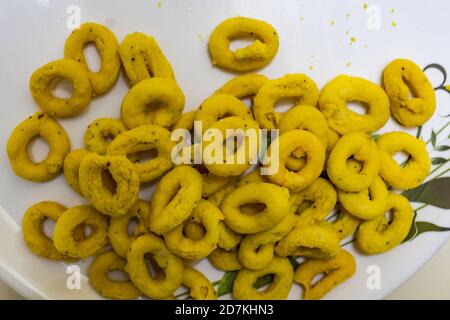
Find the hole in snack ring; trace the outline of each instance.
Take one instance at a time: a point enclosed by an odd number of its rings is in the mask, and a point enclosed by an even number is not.
[[[104,169],[106,170],[102,170],[101,176],[103,185],[113,194],[116,193],[117,189],[117,183],[114,179],[111,173],[108,169]]]
[[[54,78],[50,83],[50,87],[53,95],[58,98],[63,99],[67,99],[71,97],[73,92],[73,86],[71,81],[65,78],[59,77]]]
[[[152,159],[154,159],[158,157],[158,150],[155,148],[151,148],[153,149],[142,151],[141,151],[129,154],[128,157],[134,160],[135,164],[137,162],[142,163],[146,162]]]
[[[166,276],[165,272],[159,265],[154,258],[152,253],[146,253],[144,256],[144,260],[146,264],[149,273],[151,277],[155,280],[159,279],[163,280]]]
[[[247,47],[251,45],[255,40],[256,39],[249,36],[247,37],[240,37],[232,39],[231,43],[230,41],[229,49],[234,52],[239,49],[242,49]]]
[[[370,109],[368,104],[360,101],[349,101],[347,104],[347,108],[352,111],[360,115],[364,115],[368,114],[369,109]]]
[[[111,280],[115,282],[126,282],[130,281],[129,275],[123,270],[119,269],[112,269],[114,270],[109,270],[106,274],[107,277]]]
[[[274,107],[276,111],[277,112],[282,113],[287,111],[297,104],[299,99],[291,97],[292,98],[282,98],[275,102]]]
[[[52,239],[53,237],[53,232],[55,224],[55,221],[51,219],[47,218],[48,219],[43,219],[42,223],[41,221],[41,226],[42,234],[44,234],[48,239]]]
[[[46,159],[50,149],[50,147],[48,143],[45,139],[38,135],[30,139],[27,146],[27,150],[28,156],[30,160],[36,163],[40,163]]]
[[[84,46],[84,51],[83,49],[85,60],[89,70],[92,72],[96,72],[100,71],[101,67],[101,57],[98,49],[94,41],[90,41],[92,42],[87,42]]]

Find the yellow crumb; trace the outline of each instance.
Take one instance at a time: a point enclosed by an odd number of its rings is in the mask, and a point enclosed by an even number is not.
[[[202,42],[204,41],[204,39],[203,35],[199,34],[198,35],[198,40]]]
[[[350,67],[351,66],[351,62],[348,62],[346,65],[346,67]]]
[[[393,27],[397,26],[396,22],[393,22],[391,23]]]
[[[350,41],[351,39],[351,42],[356,42],[356,38],[355,37],[351,37]]]
[[[368,48],[368,47],[367,43],[365,46],[364,44],[364,48]]]
[[[395,8],[391,8],[390,12],[393,13],[395,13],[396,9],[395,11]]]
[[[159,8],[160,8],[162,4],[161,0],[160,2],[159,0],[156,5],[158,9]]]
[[[445,88],[446,90],[450,91],[450,85],[446,85]]]
[[[335,25],[335,21],[333,19],[330,23],[331,26],[334,26]]]
[[[303,15],[301,18],[300,16],[300,21],[303,21],[304,19]]]
[[[312,64],[309,68],[310,71],[311,69],[311,72],[314,68],[314,66]]]
[[[366,10],[368,6],[367,2],[366,4],[365,2],[363,8],[364,6],[364,10]]]

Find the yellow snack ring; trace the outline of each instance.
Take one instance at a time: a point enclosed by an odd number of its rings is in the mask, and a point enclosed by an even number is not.
[[[384,182],[379,175],[377,176],[369,187],[359,192],[347,192],[342,190],[338,190],[338,197],[341,204],[349,213],[358,218],[368,220],[378,217],[386,212],[388,195],[388,191]]]
[[[103,213],[114,217],[126,214],[138,198],[139,187],[140,187],[139,177],[133,165],[126,157],[120,156],[103,156],[93,153],[83,159],[80,165],[79,174],[80,187],[85,198],[98,210]],[[103,170],[108,170],[116,184],[115,190],[111,191],[104,183],[102,177]]]
[[[168,173],[161,179],[154,192],[151,200],[149,217],[147,222],[151,231],[160,234],[164,234],[182,224],[190,215],[201,199],[202,189],[202,178],[199,172],[191,167],[187,166],[178,166]]]
[[[267,181],[266,176],[262,176],[259,167],[256,168],[256,169],[249,172],[242,176],[239,181],[238,186],[243,186],[243,185],[251,183],[255,183],[268,182],[268,179]]]
[[[314,259],[308,259],[295,270],[294,277],[294,281],[302,285],[304,289],[304,293],[303,298],[306,300],[319,300],[334,288],[348,279],[353,276],[356,270],[356,263],[354,257],[349,252],[342,250],[336,257],[328,260]],[[324,273],[324,277],[313,285],[314,276]]]
[[[142,183],[151,181],[161,176],[172,168],[173,164],[171,160],[171,156],[172,148],[176,145],[171,140],[171,135],[169,131],[161,127],[153,125],[145,125],[122,133],[113,140],[108,147],[107,154],[113,156],[120,155],[129,157],[139,152],[148,151],[157,149],[157,156],[144,162],[137,162],[133,164],[137,172]]]
[[[359,249],[360,249],[367,254],[378,254],[389,250],[395,247],[403,241],[408,234],[413,220],[413,210],[407,198],[401,195],[394,193],[389,193],[387,210],[389,210],[393,215],[392,221],[389,223],[384,215],[374,219],[363,222],[359,227],[356,236],[356,243]]]
[[[255,121],[248,117],[232,116],[220,120],[211,125],[209,129],[207,129],[203,135],[202,148],[205,167],[212,173],[219,176],[238,176],[251,167],[251,163],[255,162],[258,152],[260,137],[260,133],[258,125]],[[227,148],[224,144],[227,139],[231,139],[229,129],[239,130],[240,128],[243,132],[243,136],[238,133],[236,135],[242,138],[242,142],[238,147],[236,151],[232,153],[231,151],[227,152]],[[223,153],[222,163],[216,161],[211,157],[211,153],[221,152],[216,149],[216,145],[223,145]],[[216,141],[218,130],[221,134],[222,141]],[[235,160],[242,159],[243,164]],[[210,152],[213,147],[214,152]],[[248,130],[249,134],[246,133]]]
[[[185,129],[189,131],[191,131],[194,127],[194,123],[196,115],[196,111],[194,110],[195,111],[190,111],[182,114],[180,118],[178,120],[172,127],[172,131],[176,130],[177,129]]]
[[[196,114],[195,121],[201,121],[203,131],[207,129],[217,121],[226,117],[238,116],[243,117],[249,119],[253,119],[252,113],[248,108],[242,101],[235,97],[230,95],[224,94],[216,94],[203,101],[197,110]]]
[[[435,92],[429,80],[419,66],[412,61],[404,59],[396,59],[388,64],[383,72],[383,84],[391,104],[391,111],[394,117],[403,125],[409,127],[414,127],[423,125],[426,121],[430,119],[436,108],[436,101]]]
[[[212,195],[220,190],[224,187],[230,182],[233,177],[225,177],[217,176],[209,172],[208,173],[202,174],[203,181],[203,185],[202,196],[206,198]]]
[[[368,188],[377,176],[380,166],[380,155],[376,144],[371,137],[360,132],[343,135],[335,145],[329,156],[327,167],[327,173],[334,185],[339,189],[351,192],[358,192]],[[362,169],[358,172],[347,166],[347,161],[353,157],[356,161],[363,162]]]
[[[277,256],[285,257],[290,255],[301,256],[323,259],[329,259],[335,257],[341,250],[339,243],[340,243],[340,239],[337,233],[329,225],[323,224],[319,224],[300,226],[295,227],[276,245],[275,252]]]
[[[239,177],[233,176],[227,183],[224,187],[207,198],[210,201],[217,206],[220,207],[223,201],[227,195],[235,189],[237,185],[237,181]]]
[[[70,151],[70,141],[64,129],[54,120],[42,112],[38,112],[20,123],[13,131],[7,142],[7,152],[10,163],[15,174],[24,179],[36,182],[43,182],[51,180],[59,174],[63,166],[64,159]],[[47,141],[50,149],[45,160],[38,163],[31,160],[27,148],[31,140],[36,137],[41,137]]]
[[[291,202],[295,209],[298,215],[296,225],[312,224],[324,220],[331,211],[335,207],[337,199],[337,194],[331,182],[322,178],[318,178],[309,186],[297,193],[291,194]]]
[[[341,208],[336,220],[332,222],[327,222],[331,227],[335,231],[336,231],[340,239],[342,240],[354,234],[361,222],[360,218],[355,217],[346,211],[346,210]]]
[[[250,97],[253,99],[260,89],[268,80],[264,75],[258,74],[243,74],[235,77],[228,81],[219,89],[214,93],[217,94],[219,93],[231,95],[239,99]]]
[[[108,276],[108,272],[119,270],[126,273],[125,269],[127,261],[112,251],[107,251],[96,256],[96,257],[89,267],[88,275],[90,283],[97,292],[104,297],[111,299],[136,299],[142,294],[130,280],[126,281],[114,281]]]
[[[123,123],[119,120],[110,118],[100,118],[90,123],[84,135],[84,140],[85,148],[89,151],[97,153],[102,155],[106,154],[107,148],[110,143],[109,139],[112,140],[116,137],[123,132],[127,131],[127,129]]]
[[[278,50],[279,42],[278,35],[275,29],[269,24],[263,21],[244,17],[235,17],[227,19],[222,22],[213,30],[208,43],[209,53],[213,64],[219,67],[236,71],[249,71],[259,69],[267,65],[274,57]],[[238,49],[234,52],[229,49],[231,40],[248,37],[256,39],[253,43],[244,48]]]
[[[164,239],[168,248],[179,257],[187,259],[201,259],[209,255],[217,246],[220,232],[219,225],[223,217],[221,211],[214,205],[211,202],[201,199],[193,210],[187,221],[201,224],[205,230],[205,232],[201,239],[196,240],[188,238],[184,234],[184,224],[179,225],[174,229],[164,234]]]
[[[218,247],[219,247],[226,250],[230,250],[235,247],[238,246],[242,239],[242,235],[236,232],[231,229],[223,222],[222,221],[219,225],[219,232]]]
[[[182,285],[189,289],[189,296],[194,300],[216,300],[217,296],[213,285],[206,276],[197,270],[190,266],[184,266],[182,282]]]
[[[199,240],[204,236],[205,232],[204,228],[201,224],[193,222],[187,221],[184,224],[183,232],[187,239],[188,238],[194,240]]]
[[[123,99],[121,107],[121,118],[126,127],[130,129],[145,125],[157,125],[168,129],[178,121],[183,111],[185,102],[185,98],[183,93],[175,81],[170,79],[162,78],[150,78],[141,81],[130,89]]]
[[[273,129],[278,128],[280,122],[283,114],[275,111],[275,105],[277,101],[284,99],[297,99],[295,105],[303,104],[312,106],[316,106],[319,96],[319,91],[317,86],[314,81],[304,74],[287,74],[281,78],[267,81],[260,89],[255,97],[253,109],[254,115],[256,120],[262,128],[269,129]]]
[[[57,221],[55,225],[53,238],[54,244],[58,251],[73,258],[84,258],[98,253],[108,242],[108,219],[103,215],[92,207],[88,205],[80,205],[71,208],[63,212]],[[84,240],[78,241],[74,237],[74,230],[82,224],[87,225],[93,230],[91,235]]]
[[[117,255],[125,259],[130,246],[134,239],[142,234],[146,233],[145,223],[145,219],[149,214],[150,206],[149,202],[139,199],[135,203],[125,215],[114,217],[111,219],[108,233],[112,248],[113,248]],[[136,220],[137,224],[131,236],[129,234],[129,225],[134,220]]]
[[[92,90],[87,71],[82,64],[70,59],[61,59],[49,63],[36,70],[31,76],[29,85],[32,96],[40,108],[46,113],[52,116],[61,118],[72,117],[77,115],[84,111],[90,102],[92,97]],[[52,90],[54,82],[63,80],[64,78],[71,82],[73,90],[70,98],[60,98],[53,95]]]
[[[377,85],[365,79],[344,75],[340,75],[326,84],[326,86],[322,89],[319,100],[319,108],[328,122],[329,127],[342,135],[353,132],[363,132],[368,133],[373,132],[381,128],[388,120],[390,115],[389,106],[389,100],[383,89]],[[351,101],[355,101],[363,103],[368,107],[367,114],[361,115],[347,108],[347,103]]]
[[[90,154],[90,152],[84,149],[77,149],[72,151],[64,158],[63,167],[64,175],[67,182],[77,193],[82,194],[79,182],[79,168],[82,161],[86,156]]]
[[[247,269],[258,270],[263,268],[268,265],[274,256],[274,251],[276,242],[282,239],[287,234],[288,234],[295,225],[296,217],[294,210],[291,210],[279,224],[268,230],[255,234],[247,235],[240,244],[238,253],[238,257],[241,262]]]
[[[426,149],[426,144],[421,140],[405,132],[390,132],[380,136],[377,141],[377,145],[380,151],[380,175],[388,184],[396,188],[403,189],[411,189],[420,185],[429,174],[431,165],[428,153]],[[402,168],[393,158],[396,153],[402,151],[410,155],[410,157]]]
[[[64,48],[64,57],[75,60],[83,64],[83,66],[87,71],[94,95],[100,95],[110,90],[115,83],[118,77],[120,69],[119,46],[118,42],[115,36],[109,29],[102,25],[94,23],[84,23],[78,28],[73,30],[69,37],[66,40]],[[95,72],[91,71],[87,65],[84,55],[84,49],[87,43],[94,43],[99,53],[101,60],[101,66],[99,70]]]
[[[119,52],[125,71],[132,86],[145,79],[156,77],[159,78],[175,79],[172,67],[164,55],[155,39],[152,37],[139,32],[134,32],[125,37],[120,45]]]
[[[287,258],[274,258],[265,268],[258,270],[252,270],[242,269],[237,274],[233,284],[233,298],[241,300],[279,300],[286,299],[290,291],[292,285],[294,272],[291,264]],[[260,291],[253,286],[257,279],[268,274],[273,274],[273,282],[264,290]]]
[[[273,175],[269,175],[268,179],[272,182],[285,187],[292,191],[299,191],[305,188],[319,177],[323,168],[325,157],[325,148],[319,139],[313,134],[307,131],[301,130],[292,130],[282,134],[278,137],[279,153],[278,159],[279,163],[278,170]],[[287,168],[287,161],[293,152],[299,149],[304,151],[308,159],[305,165],[298,171],[292,171]],[[269,147],[267,151],[266,157],[273,152],[273,142]],[[269,161],[264,161],[266,167],[273,164]]]
[[[289,201],[289,193],[287,189],[268,183],[250,183],[237,188],[230,193],[224,200],[221,206],[222,212],[225,217],[225,222],[229,228],[237,232],[245,234],[251,234],[267,230],[273,227],[282,221],[284,217],[288,214],[290,206]],[[252,215],[245,214],[239,209],[243,204],[258,203],[264,204],[265,208],[263,210]]]
[[[183,273],[183,264],[180,258],[170,252],[167,248],[163,240],[155,235],[150,233],[139,237],[133,241],[128,252],[126,270],[135,286],[143,293],[149,297],[155,299],[164,299],[173,293],[181,284]],[[157,275],[154,279],[149,271],[145,259],[145,255],[151,253],[153,258],[158,265],[164,272],[164,276]]]
[[[217,248],[208,255],[208,259],[214,267],[220,270],[225,271],[234,271],[239,270],[243,268],[238,258],[238,254],[237,250],[231,250],[227,251],[227,250],[221,248]]]
[[[30,250],[37,255],[50,259],[59,260],[67,260],[71,258],[59,252],[54,245],[53,240],[47,237],[43,232],[43,224],[46,219],[50,219],[56,222],[60,216],[67,208],[58,203],[49,201],[42,201],[31,206],[25,213],[22,220],[22,232],[25,243]]]

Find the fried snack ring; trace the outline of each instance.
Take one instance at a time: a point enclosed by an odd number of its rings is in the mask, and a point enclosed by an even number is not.
[[[49,63],[36,70],[31,76],[29,85],[31,93],[38,106],[46,113],[52,116],[63,118],[72,117],[77,115],[84,111],[90,102],[92,97],[92,89],[89,81],[89,77],[87,72],[82,64],[70,59],[61,59]],[[61,98],[54,96],[52,92],[55,81],[59,82],[66,78],[71,82],[73,90],[70,98]]]
[[[285,187],[293,191],[299,191],[305,188],[318,178],[322,171],[325,158],[325,148],[319,139],[313,134],[307,131],[301,130],[292,130],[282,134],[277,138],[279,142],[279,162],[278,171],[274,174],[267,177],[272,182]],[[299,148],[304,151],[308,159],[305,165],[298,171],[292,171],[286,168],[286,163],[291,154]],[[273,148],[272,143],[269,147],[267,151],[266,157],[271,154]],[[268,161],[264,161],[265,165],[269,166],[273,164]]]
[[[340,138],[334,147],[329,156],[327,167],[327,173],[333,183],[337,188],[350,192],[358,192],[368,188],[377,176],[380,166],[380,155],[376,144],[371,137],[361,132],[347,134]],[[348,167],[347,162],[352,157],[358,161],[363,163],[361,171],[358,172]]]
[[[87,71],[94,95],[100,95],[110,90],[115,83],[118,77],[121,65],[119,55],[119,44],[114,34],[109,29],[102,25],[94,23],[84,23],[78,28],[73,30],[69,37],[66,40],[64,48],[64,57],[70,59],[80,62]],[[84,56],[84,48],[87,43],[94,43],[98,51],[101,58],[101,66],[98,72],[94,72],[89,69]]]
[[[380,175],[387,183],[396,188],[403,189],[411,189],[420,185],[429,174],[431,164],[428,153],[426,149],[426,144],[421,140],[405,132],[390,132],[380,136],[377,141],[377,145],[380,151]],[[407,152],[410,156],[406,163],[402,168],[392,157],[399,151]]]
[[[37,112],[32,116],[18,124],[9,137],[7,144],[7,152],[10,163],[15,174],[24,179],[36,182],[43,182],[51,180],[59,174],[63,166],[64,159],[70,151],[70,141],[64,129],[54,120],[42,112]],[[45,160],[37,163],[31,160],[27,149],[30,142],[34,137],[41,137],[47,141],[50,149]]]
[[[237,247],[242,240],[243,236],[229,228],[223,221],[219,225],[219,232],[218,247],[219,247],[226,250],[230,250],[233,248]]]
[[[281,222],[288,213],[290,208],[289,199],[289,194],[288,189],[268,183],[250,183],[237,188],[227,195],[221,206],[222,212],[225,217],[225,224],[234,231],[244,234],[252,234],[267,230],[275,226]],[[260,203],[266,205],[263,210],[252,215],[245,214],[240,210],[240,206],[251,203]]]
[[[218,207],[220,207],[222,203],[226,196],[236,188],[239,177],[235,176],[233,176],[229,178],[231,178],[224,187],[207,198],[210,201]]]
[[[401,195],[394,193],[389,193],[387,210],[394,214],[392,219],[389,223],[384,215],[374,219],[363,222],[359,227],[356,236],[356,243],[361,250],[367,254],[376,254],[385,252],[395,247],[403,241],[408,234],[413,220],[413,210],[407,198]]]
[[[229,183],[233,178],[234,177],[225,177],[217,176],[209,172],[208,173],[202,174],[203,182],[202,197],[207,198],[215,193],[219,191]]]
[[[296,256],[301,256],[322,259],[329,259],[334,257],[339,253],[341,249],[339,244],[340,240],[339,235],[328,225],[324,223],[317,223],[312,225],[298,226],[291,230],[275,247],[275,255],[282,257],[286,257],[291,255]]]
[[[117,255],[125,259],[126,257],[130,246],[133,240],[139,236],[146,233],[145,222],[149,214],[150,208],[149,202],[140,199],[139,198],[125,215],[114,217],[111,219],[108,233],[111,245]],[[135,219],[137,223],[131,236],[129,234],[129,225]]]
[[[223,218],[221,211],[209,201],[201,199],[193,210],[187,221],[194,223],[201,224],[205,230],[205,232],[201,239],[195,240],[189,238],[184,235],[184,224],[179,225],[172,230],[164,234],[164,239],[168,248],[179,257],[192,260],[193,259],[201,259],[209,255],[217,246],[220,232],[219,225]]]
[[[429,80],[419,66],[410,60],[402,59],[396,59],[387,65],[383,72],[383,84],[390,101],[391,112],[396,119],[403,125],[409,127],[414,127],[422,125],[431,118],[436,108],[436,99],[434,90]],[[413,98],[409,98],[412,94]]]
[[[145,125],[157,125],[168,129],[178,121],[183,111],[185,102],[185,98],[183,93],[175,81],[170,79],[162,78],[150,78],[141,81],[130,89],[123,99],[121,107],[121,118],[126,127],[130,129]]]
[[[348,251],[343,250],[334,258],[329,260],[309,259],[304,262],[295,270],[294,277],[294,281],[302,285],[304,289],[303,299],[307,300],[319,300],[334,288],[348,279],[353,276],[356,270],[356,262],[353,256]],[[314,277],[322,273],[326,274],[323,278],[314,284],[312,284]]]
[[[322,178],[318,178],[309,186],[297,193],[291,194],[291,203],[295,208],[296,214],[299,215],[295,224],[299,226],[302,225],[313,224],[320,221],[323,221],[335,206],[337,199],[337,194],[331,182]]]
[[[384,182],[379,175],[377,176],[369,187],[359,192],[347,192],[342,190],[338,190],[338,197],[341,204],[349,213],[358,218],[366,220],[373,219],[385,213],[387,207],[388,191]]]
[[[189,297],[195,300],[217,300],[216,292],[213,285],[206,276],[199,271],[190,266],[184,265],[183,276],[181,284],[189,289]]]
[[[384,90],[376,84],[362,78],[340,75],[327,83],[320,93],[319,102],[319,108],[328,122],[329,127],[342,135],[354,132],[363,132],[368,133],[373,132],[381,128],[388,120],[390,115],[389,106],[389,100]],[[358,101],[368,106],[367,114],[361,115],[347,108],[347,103],[351,101]]]
[[[140,186],[139,177],[132,163],[125,156],[103,156],[93,153],[83,159],[80,165],[79,174],[80,187],[83,195],[99,211],[107,215],[114,217],[126,214],[137,200]],[[116,185],[115,191],[111,191],[105,185],[102,178],[102,172],[108,169]]]
[[[242,269],[243,267],[238,258],[238,250],[230,250],[228,251],[219,247],[211,252],[208,256],[208,259],[213,266],[218,269],[224,271],[236,271]]]
[[[361,222],[360,218],[355,217],[349,213],[344,209],[341,208],[336,220],[332,222],[328,222],[332,229],[337,232],[338,235],[341,240],[345,239],[350,236],[354,234]]]
[[[148,182],[153,180],[161,176],[172,168],[173,164],[171,160],[171,152],[175,144],[171,140],[171,135],[169,131],[161,127],[153,125],[146,125],[124,132],[115,138],[108,147],[107,154],[112,156],[121,155],[129,157],[136,153],[156,149],[157,151],[157,156],[142,163],[138,162],[133,164],[139,176],[141,183]]]
[[[291,264],[288,259],[282,258],[274,258],[265,268],[258,270],[251,270],[243,269],[238,272],[234,281],[232,294],[235,299],[244,300],[279,300],[286,299],[290,291],[292,285],[294,272]],[[273,274],[273,280],[269,287],[262,291],[257,290],[254,285],[258,278],[268,274]]]
[[[170,252],[167,248],[163,240],[154,234],[149,233],[141,236],[134,240],[131,245],[127,255],[127,263],[126,268],[131,280],[140,291],[149,297],[155,299],[164,299],[173,293],[181,285],[183,274],[183,264],[180,258]],[[161,269],[165,272],[163,277],[159,273],[154,279],[148,269],[145,259],[145,255],[149,253],[152,254],[153,258]]]
[[[259,126],[255,121],[248,117],[232,116],[220,120],[211,125],[203,134],[202,147],[204,162],[205,167],[212,173],[219,176],[236,176],[241,174],[250,168],[258,155],[260,136]],[[236,151],[231,154],[227,150],[226,146],[223,147],[223,154],[222,163],[214,161],[214,158],[209,158],[211,152],[211,148],[218,144],[223,145],[226,140],[231,137],[228,129],[240,130],[243,131],[242,143],[238,147]],[[217,135],[217,131],[221,131],[222,141],[216,142]],[[247,131],[255,134],[253,137]],[[243,159],[242,163],[236,159]],[[221,152],[216,149],[215,152]]]
[[[214,94],[203,102],[198,108],[196,114],[195,121],[201,121],[203,130],[207,129],[216,122],[221,119],[234,116],[242,117],[253,120],[252,114],[250,110],[242,101],[235,97],[230,95],[224,94]]]
[[[96,256],[96,257],[89,267],[88,275],[90,283],[97,292],[104,297],[111,299],[136,299],[142,294],[130,280],[126,281],[114,281],[108,276],[108,272],[118,270],[126,273],[125,269],[127,261],[119,256],[114,251],[107,251]]]
[[[249,71],[262,68],[268,64],[274,57],[278,50],[279,42],[278,35],[275,29],[269,24],[263,21],[244,17],[233,17],[223,21],[213,30],[208,43],[209,52],[213,65],[223,68],[235,71]],[[248,37],[256,39],[251,44],[244,48],[238,49],[234,52],[229,49],[230,43],[232,40]]]
[[[160,181],[153,194],[150,206],[150,213],[147,223],[151,231],[160,234],[164,234],[182,224],[190,215],[201,199],[202,189],[202,178],[199,172],[191,167],[187,166],[178,166],[165,175]]]
[[[97,153],[101,155],[106,154],[107,148],[110,143],[110,141],[117,137],[120,133],[127,131],[127,129],[123,123],[119,120],[110,118],[99,118],[92,122],[88,127],[84,135],[84,140],[85,148],[89,151]]]
[[[65,178],[67,182],[78,194],[82,195],[82,194],[79,182],[79,168],[82,161],[86,156],[90,154],[90,152],[84,149],[77,149],[70,152],[64,159],[63,166],[63,170]]]
[[[283,114],[275,111],[275,105],[277,101],[284,99],[296,99],[295,105],[303,104],[312,106],[316,106],[319,96],[319,91],[317,86],[314,81],[304,74],[287,74],[281,78],[267,81],[259,90],[254,100],[253,112],[256,120],[262,128],[269,129],[273,129],[278,128]]]
[[[290,232],[294,226],[296,220],[296,216],[294,210],[291,210],[280,223],[274,227],[268,230],[255,234],[247,235],[240,244],[238,254],[238,258],[245,268],[253,270],[258,270],[267,266],[274,257],[275,244]]]
[[[164,55],[155,39],[152,37],[139,32],[134,32],[126,36],[120,45],[119,52],[125,71],[132,86],[145,79],[156,77],[159,78],[175,79],[172,67]]]
[[[194,110],[195,111],[190,111],[182,114],[178,120],[172,127],[172,131],[176,130],[177,129],[185,129],[189,131],[191,131],[194,127],[194,123],[196,115],[196,111]]]
[[[268,80],[264,75],[258,74],[243,74],[235,77],[228,81],[219,89],[214,93],[219,95],[219,93],[231,95],[239,99],[242,99],[250,96],[253,100],[259,90]]]
[[[42,201],[28,208],[23,217],[22,222],[22,232],[25,243],[30,250],[37,255],[50,259],[57,260],[67,260],[71,259],[70,257],[62,254],[55,247],[52,239],[48,238],[44,233],[42,227],[45,220],[50,219],[56,222],[62,213],[68,209],[58,203],[49,201]]]
[[[60,216],[55,225],[53,237],[54,244],[58,251],[65,255],[75,258],[84,258],[98,253],[108,242],[108,220],[106,217],[89,205],[80,205],[71,208],[63,212]],[[74,237],[74,232],[76,228],[83,224],[88,226],[93,230],[91,235],[83,240],[79,241]]]

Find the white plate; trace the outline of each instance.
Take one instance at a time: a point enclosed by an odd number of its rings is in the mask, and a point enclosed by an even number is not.
[[[28,80],[35,69],[48,62],[62,57],[64,42],[70,31],[67,27],[68,7],[75,4],[80,10],[82,22],[93,21],[107,25],[121,41],[126,34],[136,31],[145,32],[155,37],[173,66],[178,82],[187,97],[186,110],[194,108],[233,75],[211,66],[207,51],[207,41],[210,33],[217,24],[226,18],[239,15],[262,19],[272,24],[280,34],[280,49],[272,63],[260,72],[274,79],[288,73],[307,73],[321,86],[338,74],[357,75],[379,83],[382,68],[390,61],[399,57],[410,58],[423,67],[431,63],[438,63],[445,68],[450,68],[450,47],[445,37],[450,6],[449,1],[377,1],[373,6],[368,2],[364,10],[364,1],[317,1],[169,0],[115,1],[7,0],[0,3],[1,66],[0,89],[2,87],[0,129],[0,204],[4,209],[0,211],[0,276],[27,298],[98,298],[97,294],[93,291],[84,278],[80,290],[69,290],[65,284],[69,275],[64,264],[38,258],[28,251],[22,241],[19,227],[23,213],[31,204],[45,199],[59,201],[67,206],[83,203],[83,199],[76,195],[65,182],[62,176],[48,183],[39,184],[27,182],[16,177],[10,168],[5,151],[6,141],[14,127],[22,120],[38,110],[29,93]],[[331,299],[381,299],[400,285],[426,262],[448,238],[448,232],[430,232],[421,235],[385,254],[372,256],[359,255],[350,245],[346,247],[356,255],[358,267],[355,276],[325,297]],[[87,112],[80,117],[60,121],[71,137],[73,148],[82,147],[82,135],[88,123],[101,116],[118,117],[122,98],[128,89],[122,74],[115,88],[104,96],[93,100]],[[431,130],[438,131],[437,144],[444,144],[449,135],[448,118],[440,117],[449,113],[450,94],[442,90],[437,90],[438,107],[435,116],[423,129],[422,136],[427,141],[431,136]],[[428,206],[418,212],[417,220],[426,220],[440,226],[450,226],[450,211]],[[371,265],[379,266],[381,273],[381,286],[378,290],[366,286]],[[212,281],[219,280],[223,274],[202,261],[199,266]],[[435,69],[426,72],[436,87],[442,82],[442,74]],[[436,152],[428,142],[429,149],[433,157],[449,158],[448,152]],[[448,163],[433,171],[432,178],[448,169]],[[298,299],[301,295],[298,286],[294,286],[290,298]],[[390,121],[380,132],[399,128],[394,122]],[[145,191],[147,200],[150,191]]]

